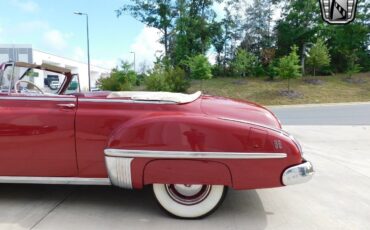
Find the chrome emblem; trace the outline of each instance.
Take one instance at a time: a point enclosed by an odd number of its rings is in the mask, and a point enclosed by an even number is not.
[[[323,19],[330,24],[346,24],[354,20],[356,12],[357,4],[357,0],[320,0],[321,12]]]
[[[275,140],[273,141],[274,143],[275,150],[276,149],[279,150],[277,149],[282,149],[282,144],[280,140]]]

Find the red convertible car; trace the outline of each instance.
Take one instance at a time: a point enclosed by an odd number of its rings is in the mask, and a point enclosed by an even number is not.
[[[97,92],[91,93],[69,92],[68,89],[74,76],[69,69],[44,64],[38,65],[19,62],[10,62],[0,65],[0,183],[76,184],[81,185],[112,185],[129,189],[138,189],[150,185],[159,204],[166,212],[180,218],[199,218],[212,213],[222,202],[229,187],[237,190],[267,188],[303,183],[311,179],[314,172],[311,163],[305,160],[299,143],[290,135],[282,130],[280,122],[270,111],[263,107],[250,102],[205,95],[200,93],[188,94],[157,92]],[[44,82],[42,77],[49,73],[59,76],[60,87],[55,90],[37,85],[35,82]]]

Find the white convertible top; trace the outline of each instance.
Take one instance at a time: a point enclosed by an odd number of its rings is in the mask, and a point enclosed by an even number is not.
[[[113,92],[108,95],[107,98],[129,98],[133,100],[142,101],[164,101],[176,103],[189,103],[194,101],[198,99],[201,95],[201,91],[191,94],[178,93],[162,92],[158,92],[136,91],[122,91],[120,92]]]

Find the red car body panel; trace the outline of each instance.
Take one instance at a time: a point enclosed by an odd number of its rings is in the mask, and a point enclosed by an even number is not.
[[[0,144],[1,148],[0,161],[0,175],[7,176],[78,176],[77,164],[75,146],[75,134],[74,130],[75,110],[66,110],[56,105],[64,102],[60,101],[50,101],[26,100],[20,95],[2,95],[0,107],[1,120],[0,125]],[[59,99],[65,98],[77,101],[74,96],[63,96]],[[24,99],[16,99],[20,97]],[[68,103],[74,103],[69,101]]]

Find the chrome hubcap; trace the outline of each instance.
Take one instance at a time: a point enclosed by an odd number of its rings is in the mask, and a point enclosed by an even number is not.
[[[199,203],[203,201],[208,195],[211,189],[211,185],[201,185],[181,184],[165,184],[167,192],[170,196],[172,199],[181,204],[188,205],[194,205]]]
[[[190,197],[188,196],[193,196],[200,192],[203,186],[201,185],[197,185],[179,184],[175,184],[174,187],[177,192],[182,195],[185,196]]]

